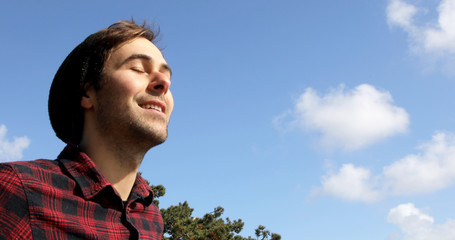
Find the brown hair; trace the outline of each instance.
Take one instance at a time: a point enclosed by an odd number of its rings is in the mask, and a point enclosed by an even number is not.
[[[84,87],[88,84],[97,90],[100,86],[100,79],[105,63],[113,49],[123,43],[136,38],[143,37],[154,43],[158,34],[149,28],[146,24],[138,25],[133,21],[127,21],[123,20],[112,25],[89,36],[69,54],[59,68],[54,78],[49,92],[48,109],[51,124],[56,134],[63,142],[68,143],[79,144],[82,136],[83,122],[83,111],[80,105],[81,99],[85,92]]]

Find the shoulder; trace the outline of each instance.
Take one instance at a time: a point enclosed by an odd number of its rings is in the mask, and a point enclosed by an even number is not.
[[[28,203],[23,184],[20,176],[14,166],[14,163],[2,163],[0,166],[0,239],[30,239],[31,229],[29,224],[28,207]]]
[[[7,177],[12,174],[18,177],[24,177],[39,176],[43,172],[51,172],[60,171],[59,163],[53,160],[39,159],[40,160],[28,161],[22,161],[6,163],[0,163],[0,179]]]
[[[0,191],[14,191],[12,192],[22,191],[22,193],[25,189],[34,188],[42,188],[46,185],[52,185],[52,182],[55,182],[53,175],[61,175],[61,169],[57,161],[49,160],[36,160],[34,161],[25,161],[5,163],[0,164]]]
[[[19,169],[23,168],[17,166],[21,166],[20,162],[13,163],[0,163],[0,189],[1,195],[0,199],[1,199],[0,203],[6,203],[3,201],[9,197],[16,198],[23,198],[19,196],[25,195],[24,194],[23,184],[20,170]]]
[[[2,192],[1,197],[0,199],[4,199],[6,197],[4,196],[7,192],[16,191],[20,191],[21,186],[21,182],[19,177],[14,168],[10,163],[3,163],[1,164],[0,165],[0,192]]]

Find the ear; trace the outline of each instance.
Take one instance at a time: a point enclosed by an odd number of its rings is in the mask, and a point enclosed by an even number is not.
[[[94,92],[92,87],[89,87],[89,86],[87,83],[84,88],[85,90],[85,91],[81,99],[81,107],[87,110],[93,107],[94,103],[93,101],[94,99]]]

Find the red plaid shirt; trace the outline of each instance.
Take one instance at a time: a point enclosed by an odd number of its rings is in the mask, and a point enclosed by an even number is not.
[[[142,177],[137,177],[128,201],[124,203],[111,184],[98,170],[86,154],[80,153],[76,147],[68,145],[59,156],[57,160],[41,160],[0,164],[0,239],[157,239],[161,239],[163,228],[163,222],[158,208],[152,204],[153,193]]]

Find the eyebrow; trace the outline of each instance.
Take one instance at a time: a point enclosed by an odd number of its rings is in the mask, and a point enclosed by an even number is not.
[[[137,59],[141,59],[145,60],[149,62],[153,62],[153,58],[148,55],[144,54],[133,54],[127,58],[123,61],[122,61],[120,65],[122,65],[132,60]],[[160,70],[164,70],[169,72],[171,77],[172,75],[172,71],[169,65],[165,63],[164,63],[160,65]]]

